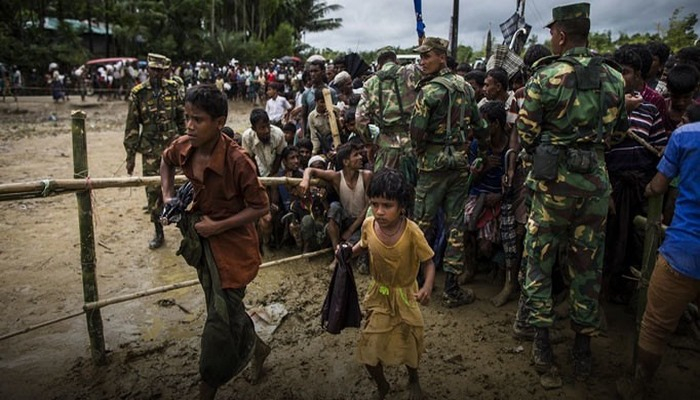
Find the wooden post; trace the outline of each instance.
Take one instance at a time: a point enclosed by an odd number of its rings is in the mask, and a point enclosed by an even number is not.
[[[334,149],[337,151],[341,143],[338,124],[334,110],[335,109],[332,100],[330,89],[324,88],[322,91],[329,119],[329,123],[333,140]]]
[[[80,252],[84,299],[85,303],[98,301],[98,290],[95,271],[95,245],[93,225],[93,217],[91,199],[91,189],[76,193],[78,208],[78,213],[80,233]],[[71,112],[74,173],[74,179],[89,179],[85,123],[86,114],[81,110]],[[96,309],[86,313],[87,323],[93,362],[97,365],[102,365],[106,363],[106,357],[103,327],[100,310]]]
[[[636,365],[637,351],[637,345],[642,318],[647,304],[647,291],[657,258],[658,249],[660,242],[662,227],[661,228],[663,204],[663,195],[657,195],[649,198],[648,205],[648,211],[643,251],[643,258],[641,268],[641,276],[638,282],[637,289],[636,329],[635,332],[633,365]]]

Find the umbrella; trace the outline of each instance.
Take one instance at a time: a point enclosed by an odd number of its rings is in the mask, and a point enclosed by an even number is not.
[[[357,53],[351,53],[345,56],[345,63],[346,71],[350,74],[353,79],[360,77],[371,68]]]
[[[301,63],[301,59],[299,57],[293,56],[285,56],[281,58],[280,57],[279,61],[284,64]]]

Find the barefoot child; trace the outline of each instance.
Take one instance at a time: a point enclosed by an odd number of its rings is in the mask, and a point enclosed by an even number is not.
[[[186,134],[175,140],[163,153],[160,169],[163,198],[167,204],[174,200],[174,169],[180,166],[194,188],[192,212],[185,214],[179,224],[186,234],[181,251],[189,264],[195,266],[205,294],[207,317],[202,335],[200,362],[200,399],[213,399],[218,388],[237,374],[252,360],[251,370],[253,381],[258,379],[265,359],[271,350],[256,334],[252,321],[246,313],[243,301],[246,287],[256,276],[261,262],[255,225],[255,221],[269,212],[269,203],[265,189],[258,181],[255,166],[238,145],[221,132],[227,117],[227,98],[213,85],[199,85],[188,90],[185,101]]]
[[[365,366],[377,385],[380,399],[384,399],[390,388],[383,371],[383,365],[405,364],[409,374],[408,385],[411,399],[422,399],[422,393],[419,383],[417,367],[424,348],[423,328],[424,322],[418,303],[427,304],[431,295],[435,272],[432,260],[433,252],[419,227],[405,216],[412,194],[409,186],[400,172],[390,169],[383,169],[374,176],[367,193],[374,214],[363,222],[361,240],[352,248],[353,256],[368,248],[370,257],[370,270],[373,280],[364,300],[364,306],[367,316],[358,344],[357,357]],[[420,265],[425,271],[425,283],[420,289],[415,279]]]

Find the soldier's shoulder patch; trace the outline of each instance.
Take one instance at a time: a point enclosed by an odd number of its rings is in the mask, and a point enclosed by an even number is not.
[[[133,95],[137,95],[139,92],[143,91],[146,87],[146,83],[144,82],[138,84],[132,88],[131,92]]]

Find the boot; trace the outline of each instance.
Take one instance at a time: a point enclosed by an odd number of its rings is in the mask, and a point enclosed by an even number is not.
[[[455,273],[446,272],[445,285],[442,301],[444,306],[448,308],[452,308],[472,303],[475,298],[473,291],[469,289],[463,290],[459,287],[458,277]]]
[[[572,353],[574,376],[577,380],[584,381],[590,376],[592,368],[592,354],[590,344],[591,337],[580,333],[576,333],[574,345]]]
[[[553,352],[549,337],[549,328],[543,328],[537,327],[535,329],[535,333],[532,350],[532,362],[534,365],[536,372],[543,373],[549,372],[553,364]]]
[[[155,230],[155,234],[153,238],[149,241],[148,245],[149,249],[155,249],[159,248],[163,245],[164,239],[163,225],[159,222],[154,222]]]
[[[651,353],[637,347],[637,361],[635,367],[635,374],[633,378],[625,377],[618,380],[616,384],[618,395],[624,400],[639,400],[644,399],[648,391],[649,384],[660,364],[662,356]]]

